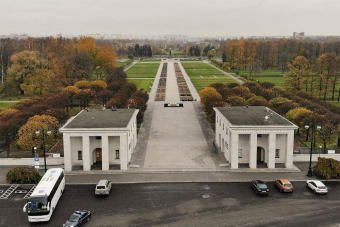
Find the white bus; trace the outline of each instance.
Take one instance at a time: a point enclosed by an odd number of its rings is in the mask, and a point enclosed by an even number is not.
[[[23,208],[23,212],[27,212],[28,216],[28,222],[38,222],[49,221],[58,202],[59,198],[60,198],[65,187],[65,181],[64,170],[60,168],[52,168],[47,171],[31,195],[28,201]]]

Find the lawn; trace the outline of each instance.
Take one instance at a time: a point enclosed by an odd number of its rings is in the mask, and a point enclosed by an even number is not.
[[[0,105],[0,109],[3,109],[15,104],[16,103],[10,102],[1,102]]]
[[[261,70],[261,72],[257,72],[253,71],[251,75],[251,77],[266,76],[279,76],[284,74],[285,75],[291,75],[289,71],[285,71],[283,74],[281,70],[271,70],[267,69],[269,70]],[[240,70],[240,75],[242,74],[248,76],[250,71],[248,70]]]
[[[152,84],[153,86],[154,79],[128,79],[129,84],[130,83],[134,83],[137,87],[138,90],[142,88],[144,88],[144,91],[150,92],[151,90]]]
[[[128,62],[118,62],[118,67],[124,67],[127,63]]]
[[[203,61],[200,59],[180,59],[180,61]]]
[[[162,60],[158,59],[142,59],[144,60],[140,60],[140,62],[159,62]]]
[[[143,63],[138,63],[126,71],[126,73],[128,76],[128,78],[155,78],[156,75],[159,67],[160,66],[160,62],[158,63],[149,63],[151,64]]]
[[[21,95],[16,95],[18,96],[6,97],[0,97],[0,101],[19,101],[27,98],[27,96]]]
[[[182,65],[190,78],[193,84],[198,92],[204,87],[208,87],[210,84],[215,83],[224,83],[224,84],[232,82],[237,82],[226,75],[216,69],[205,63],[182,63]]]
[[[282,87],[284,87],[285,81],[286,80],[282,77],[272,77],[266,76],[268,77],[260,77],[252,78],[256,81],[257,80],[260,82],[269,82],[273,83],[277,86]]]

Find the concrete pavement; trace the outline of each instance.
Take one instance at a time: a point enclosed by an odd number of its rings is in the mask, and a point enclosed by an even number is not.
[[[129,183],[158,183],[187,182],[248,182],[255,179],[259,179],[267,181],[273,181],[277,178],[286,178],[292,181],[303,181],[311,179],[317,179],[314,177],[311,178],[306,176],[309,163],[293,163],[301,172],[284,172],[284,168],[281,172],[273,172],[266,169],[250,172],[243,172],[230,170],[222,171],[185,171],[163,171],[159,172],[151,171],[132,171],[134,170],[126,171],[109,171],[93,170],[85,172],[83,171],[76,171],[66,172],[66,180],[67,184],[95,184],[101,179],[108,179],[116,184]],[[16,166],[3,166],[0,170],[0,184],[7,184],[6,179],[6,173]],[[42,176],[44,174],[43,165],[39,171]]]

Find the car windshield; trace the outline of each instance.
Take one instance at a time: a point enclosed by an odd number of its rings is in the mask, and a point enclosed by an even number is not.
[[[105,189],[105,186],[97,186],[97,189]]]
[[[31,213],[43,211],[46,211],[47,209],[47,199],[44,197],[40,197],[42,198],[31,198],[28,202],[28,212]]]
[[[318,186],[319,189],[326,189],[326,187],[324,186]]]
[[[284,184],[285,187],[291,187],[293,185],[289,184]]]
[[[267,188],[266,184],[258,184],[259,189],[267,189]]]
[[[71,216],[69,219],[70,222],[77,222],[79,219],[79,215],[74,214],[72,215]]]

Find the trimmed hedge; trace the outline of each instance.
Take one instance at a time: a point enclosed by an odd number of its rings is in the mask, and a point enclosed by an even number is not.
[[[323,178],[327,180],[330,179],[339,179],[340,177],[340,165],[338,161],[334,159],[330,158],[326,158],[318,157],[318,159],[317,163],[313,168],[313,174],[319,178]]]
[[[15,168],[11,170],[7,173],[6,178],[7,182],[11,184],[36,184],[40,181],[41,177],[39,173],[35,168],[29,167],[15,167]]]

